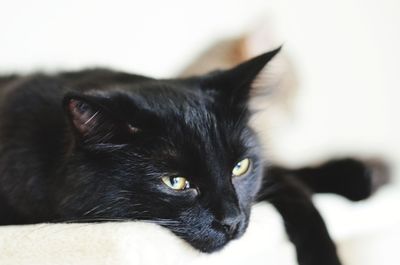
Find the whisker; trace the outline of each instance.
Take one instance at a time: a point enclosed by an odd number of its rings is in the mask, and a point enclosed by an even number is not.
[[[100,205],[102,204],[98,205],[89,210],[82,215],[85,216],[93,212],[97,209],[103,205]]]
[[[61,220],[58,222],[67,223],[74,223],[97,222],[122,222],[133,221],[133,219],[123,218],[107,218],[101,217],[103,218],[88,218],[70,219]]]

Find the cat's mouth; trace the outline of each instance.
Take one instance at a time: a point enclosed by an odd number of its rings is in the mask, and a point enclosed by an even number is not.
[[[214,222],[213,224],[213,228],[220,231],[224,233],[228,241],[236,239],[240,237],[244,234],[245,231],[247,226],[246,223],[247,223],[245,219],[242,220],[234,224],[228,224],[230,225],[224,224],[222,224],[218,222]]]
[[[245,232],[247,228],[248,222],[245,220],[241,221],[236,227],[230,228],[225,227],[220,224],[214,224],[212,228],[206,231],[204,231],[202,236],[195,239],[191,236],[191,237],[184,237],[184,239],[194,247],[202,252],[209,253],[215,252],[220,250],[232,240],[240,238]]]

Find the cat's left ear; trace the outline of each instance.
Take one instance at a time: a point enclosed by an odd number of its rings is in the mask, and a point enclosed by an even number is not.
[[[213,91],[216,96],[221,100],[230,105],[242,105],[247,103],[251,95],[252,90],[254,90],[256,81],[260,76],[268,64],[280,51],[281,47],[260,55],[242,63],[231,69],[227,70],[214,72],[205,77],[203,83],[203,87],[204,89]]]
[[[86,144],[113,143],[123,143],[126,137],[130,134],[135,133],[137,129],[131,126],[123,119],[113,111],[115,103],[112,99],[99,95],[90,95],[75,93],[68,93],[64,98],[64,108],[66,112],[71,126],[77,138]]]

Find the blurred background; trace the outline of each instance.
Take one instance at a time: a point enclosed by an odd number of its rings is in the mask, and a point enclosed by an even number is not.
[[[275,160],[293,166],[298,166],[334,156],[351,155],[362,157],[381,157],[389,161],[393,171],[394,181],[369,201],[355,206],[326,197],[316,199],[335,238],[342,242],[340,250],[350,264],[399,264],[400,259],[395,249],[400,243],[400,166],[400,122],[400,91],[400,0],[343,0],[329,1],[307,0],[299,1],[279,0],[247,0],[157,1],[43,0],[37,1],[1,0],[0,5],[0,73],[70,70],[94,66],[103,66],[158,77],[175,77],[209,47],[219,41],[246,37],[251,39],[248,55],[284,44],[284,53],[296,78],[296,91],[291,104],[289,118],[284,122],[274,123],[262,130],[268,130],[269,147]],[[254,41],[261,44],[252,46]]]

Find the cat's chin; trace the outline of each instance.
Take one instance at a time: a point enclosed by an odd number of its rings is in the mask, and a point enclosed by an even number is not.
[[[191,242],[190,244],[195,248],[204,253],[211,253],[216,252],[220,250],[227,245],[230,241],[230,239],[226,239],[224,240],[219,240],[203,242],[194,242],[196,243]]]
[[[215,237],[207,239],[191,241],[187,240],[193,247],[199,250],[204,253],[211,253],[216,252],[220,250],[227,245],[230,241],[235,240],[241,237],[244,233],[247,227],[243,227],[245,228],[243,229],[236,234],[233,238],[224,233],[220,232],[218,232],[219,235]]]

